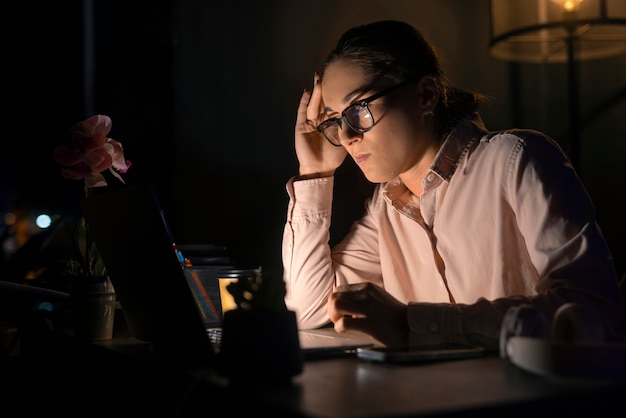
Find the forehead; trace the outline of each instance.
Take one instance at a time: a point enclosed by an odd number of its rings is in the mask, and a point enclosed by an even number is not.
[[[337,111],[341,111],[355,96],[362,92],[360,90],[369,84],[369,79],[360,66],[353,61],[342,59],[338,59],[330,64],[326,67],[322,81],[322,95],[326,108]]]

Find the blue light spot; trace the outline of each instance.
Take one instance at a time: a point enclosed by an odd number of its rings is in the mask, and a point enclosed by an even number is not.
[[[46,214],[40,214],[36,219],[36,224],[39,228],[44,229],[45,229],[51,226],[52,220],[50,216]]]

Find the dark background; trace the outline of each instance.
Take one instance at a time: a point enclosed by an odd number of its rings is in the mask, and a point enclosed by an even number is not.
[[[489,129],[520,127],[539,129],[554,137],[569,154],[566,68],[564,64],[512,64],[489,56],[489,0],[320,1],[168,0],[141,1],[107,0],[69,0],[61,2],[14,2],[3,10],[3,138],[0,154],[0,216],[22,207],[31,215],[44,211],[61,216],[75,212],[81,192],[81,183],[63,178],[51,155],[55,146],[69,142],[69,131],[76,122],[99,112],[111,116],[114,125],[109,136],[121,142],[133,165],[124,178],[128,184],[147,184],[156,187],[178,244],[218,244],[227,246],[241,263],[263,266],[265,270],[280,272],[280,244],[287,203],[285,181],[298,170],[292,141],[295,112],[302,90],[312,85],[312,75],[340,34],[351,25],[387,18],[404,19],[419,28],[437,47],[455,85],[480,91],[494,98],[481,111]],[[623,167],[626,159],[626,55],[580,63],[581,124],[582,132],[580,175],[595,202],[601,227],[614,253],[619,274],[626,269],[626,224],[623,206],[626,196]],[[372,188],[349,160],[337,175],[333,241],[342,235],[363,207],[362,201]]]

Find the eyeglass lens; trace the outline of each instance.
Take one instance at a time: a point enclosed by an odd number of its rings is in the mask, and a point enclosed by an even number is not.
[[[332,121],[328,121],[320,126],[320,129],[326,138],[328,140],[334,145],[341,145],[339,137],[339,129],[344,120],[350,128],[356,132],[361,133],[366,132],[373,127],[374,124],[372,115],[366,104],[360,103],[356,103],[345,109],[341,118]]]

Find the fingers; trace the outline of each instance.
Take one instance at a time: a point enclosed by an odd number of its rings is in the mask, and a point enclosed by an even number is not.
[[[296,125],[300,125],[306,122],[307,118],[307,108],[309,104],[311,96],[311,92],[309,90],[305,89],[302,94],[297,111],[296,120]]]
[[[335,288],[333,293],[329,294],[328,307],[328,312],[329,316],[333,322],[340,320],[343,316],[348,316],[356,318],[361,318],[366,317],[371,305],[367,302],[372,300],[371,290],[375,286],[370,283],[359,283],[355,284],[342,285]]]
[[[308,120],[312,121],[316,124],[320,123],[324,110],[322,101],[321,88],[321,82],[319,73],[315,73],[314,78],[314,85],[313,90],[310,96],[310,100],[308,104],[307,111],[306,115]]]
[[[354,292],[366,290],[371,284],[372,283],[365,282],[361,282],[363,283],[347,284],[342,285],[334,287],[334,292]]]
[[[348,330],[355,330],[367,333],[385,344],[400,344],[408,341],[407,305],[400,302],[380,287],[372,283],[361,283],[355,284],[338,286],[329,297],[327,310],[337,332],[344,332]]]
[[[312,127],[316,127],[323,120],[324,110],[322,102],[321,91],[320,77],[318,73],[315,73],[314,78],[314,85],[313,90],[305,89],[302,94],[300,100],[296,116],[296,133],[306,133],[311,131]]]
[[[349,330],[354,330],[363,332],[371,335],[375,332],[371,327],[372,322],[364,318],[357,318],[350,316],[343,316],[334,322],[334,327],[335,331],[340,333],[345,332]]]

